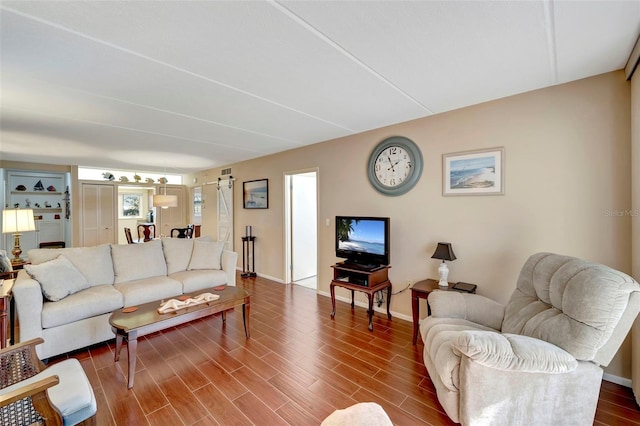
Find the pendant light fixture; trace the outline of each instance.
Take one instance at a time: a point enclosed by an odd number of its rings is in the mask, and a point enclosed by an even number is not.
[[[159,207],[163,209],[166,209],[170,207],[177,207],[178,205],[177,195],[166,195],[166,182],[167,182],[166,178],[163,178],[164,182],[164,194],[153,195],[153,199],[152,203],[154,207]]]

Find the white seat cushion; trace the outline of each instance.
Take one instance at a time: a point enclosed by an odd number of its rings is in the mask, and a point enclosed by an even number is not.
[[[183,289],[183,293],[189,293],[208,288],[215,287],[221,285],[227,284],[227,275],[225,271],[221,270],[192,270],[190,271],[184,271],[171,274],[170,277],[182,283]]]
[[[47,302],[43,303],[42,314],[42,327],[46,329],[107,313],[123,307],[123,297],[121,293],[115,289],[113,285],[99,285],[81,291],[56,302]]]

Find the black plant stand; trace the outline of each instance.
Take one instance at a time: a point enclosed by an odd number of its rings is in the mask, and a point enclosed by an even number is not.
[[[249,277],[255,277],[258,275],[254,272],[255,266],[254,258],[255,250],[255,246],[254,244],[256,237],[252,236],[246,236],[242,237],[243,245],[243,271],[240,276],[244,278]],[[249,250],[251,250],[251,255],[249,259]],[[248,261],[251,260],[251,263]]]

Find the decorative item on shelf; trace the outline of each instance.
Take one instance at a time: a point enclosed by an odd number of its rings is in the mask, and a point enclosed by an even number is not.
[[[154,183],[154,179],[152,178],[146,178],[146,183]]]
[[[141,181],[141,177],[136,173],[133,177],[134,177],[134,181],[137,183]]]
[[[52,207],[50,203],[47,201],[44,202],[45,208],[50,208]]]
[[[43,216],[41,215],[34,215],[34,220],[42,220],[43,218]]]
[[[129,182],[129,179],[125,176],[121,176],[119,179],[119,181],[125,183]]]
[[[41,208],[41,205],[39,203],[35,203],[35,207],[37,208]]]
[[[13,205],[15,209],[16,207],[16,209],[20,207],[20,204],[18,203],[13,203],[15,204]]]
[[[66,186],[65,195],[63,200],[65,201],[65,218],[68,219],[70,218],[70,195],[69,186]]]
[[[41,180],[39,180],[34,186],[34,191],[44,191],[44,186]]]
[[[15,190],[18,191],[26,191],[27,189],[25,185],[19,185],[17,186],[16,186]]]
[[[57,203],[57,208],[61,208],[61,203]]]
[[[52,185],[51,185],[47,187],[47,191],[51,192],[55,192],[56,190],[56,188]]]
[[[168,181],[166,177],[160,177],[158,180],[159,183],[162,184],[166,184]]]
[[[60,215],[59,214],[55,214],[54,217],[54,219],[60,219]]]
[[[10,260],[13,262],[19,262],[23,260],[20,257],[22,251],[20,247],[20,237],[23,232],[35,231],[36,230],[33,211],[32,209],[14,209],[7,209],[3,210],[2,219],[2,233],[14,233],[14,247],[12,251],[14,257]]]
[[[103,178],[107,179],[106,180],[112,181],[116,178],[115,177],[111,172],[105,172],[103,173],[102,174]]]
[[[27,208],[31,208],[31,202],[29,198],[28,197],[25,201],[25,207]]]
[[[451,243],[443,242],[439,242],[435,251],[431,258],[439,259],[443,261],[438,269],[439,275],[439,286],[448,287],[448,275],[449,271],[445,261],[452,261],[456,259],[456,257],[453,251]]]

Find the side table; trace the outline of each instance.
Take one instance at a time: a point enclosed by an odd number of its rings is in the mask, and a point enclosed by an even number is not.
[[[12,288],[14,283],[14,279],[6,279],[4,280],[0,280],[1,287],[0,288],[0,349],[7,347],[7,330],[10,329],[10,344],[14,345],[14,320],[15,312],[14,303],[12,297]],[[7,324],[7,316],[9,316],[9,321]]]
[[[453,291],[472,293],[476,293],[476,286],[469,290],[452,289],[453,283],[449,283],[449,287],[442,287],[438,285],[438,280],[430,279],[425,279],[414,284],[411,290],[413,325],[413,334],[412,343],[414,346],[417,342],[419,315],[419,299],[422,298],[426,300],[429,294],[434,290]],[[428,315],[431,314],[429,306],[427,302]]]

